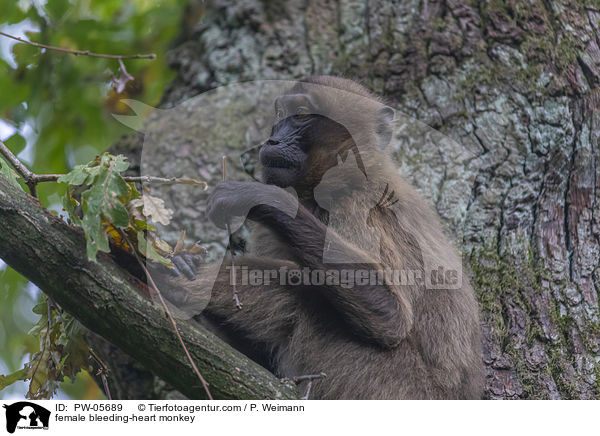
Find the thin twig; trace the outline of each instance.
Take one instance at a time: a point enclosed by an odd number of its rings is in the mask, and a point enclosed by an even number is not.
[[[52,46],[30,41],[2,32],[0,32],[1,35],[26,44],[37,47],[71,54],[114,59],[156,59],[156,54],[152,53],[148,54],[122,55],[116,55],[96,53],[86,50],[74,50],[60,47]]]
[[[300,399],[304,400],[308,400],[310,395],[311,390],[313,382],[314,381],[310,380],[307,385],[307,389],[305,395]]]
[[[213,398],[208,387],[209,385],[203,377],[192,358],[190,353],[181,336],[175,320],[170,311],[161,293],[143,262],[134,248],[126,234],[122,233],[123,238],[131,248],[134,255],[137,261],[143,270],[148,280],[154,291],[158,296],[163,307],[173,327],[179,341],[195,373],[200,380],[209,399],[213,401]]]
[[[150,176],[123,176],[123,181],[135,183],[152,183],[169,185],[173,184],[195,185],[202,186],[205,190],[207,186],[206,182],[191,178],[179,178],[175,177],[169,178]],[[37,175],[33,174],[32,176],[36,183],[57,181],[58,178],[64,176],[64,174],[43,174]]]
[[[52,301],[49,296],[46,296],[47,309],[48,325],[48,329],[51,329],[53,324],[52,309]]]
[[[305,394],[301,399],[305,400],[309,399],[312,387],[313,381],[317,379],[325,378],[326,374],[322,372],[323,373],[310,375],[305,375],[293,377],[293,379],[294,383],[298,384],[303,381],[308,381],[307,385],[307,389]]]
[[[126,176],[122,178],[127,182],[139,182],[163,184],[174,184],[195,185],[202,186],[205,190],[207,187],[207,183],[196,179],[188,178],[166,178],[150,176]]]
[[[109,374],[110,370],[106,364],[103,361],[95,352],[91,347],[88,347],[91,355],[97,362],[107,374],[108,372]]]
[[[293,377],[293,381],[297,384],[303,381],[308,380],[313,380],[327,377],[325,373],[319,373],[321,374],[305,375]]]
[[[103,385],[104,390],[106,394],[108,400],[112,400],[112,398],[111,393],[109,388],[106,374],[103,372],[101,372],[100,375]]]
[[[112,398],[108,383],[107,377],[110,372],[110,370],[106,364],[100,358],[94,351],[91,347],[88,347],[90,352],[91,357],[93,357],[100,366],[96,375],[100,375],[103,384],[104,390],[108,400],[112,400]]]
[[[122,73],[127,77],[128,81],[130,80],[134,80],[134,77],[127,71],[125,66],[122,60],[122,58],[119,58],[118,60],[120,68]]]
[[[232,275],[233,298],[238,309],[241,310],[243,306],[239,299],[237,292],[236,277],[235,262],[235,258],[233,249],[231,227],[227,222],[226,227],[228,234],[229,245],[231,257]],[[224,182],[226,179],[226,156],[222,156],[222,176]]]
[[[36,184],[44,182],[55,182],[65,174],[36,174],[29,170],[8,148],[0,139],[0,152],[9,162],[23,179],[30,190],[32,196],[36,196]],[[126,182],[137,183],[153,183],[169,185],[170,184],[179,184],[200,186],[204,189],[208,188],[206,182],[191,178],[178,178],[176,177],[168,178],[149,176],[124,176],[123,178]]]

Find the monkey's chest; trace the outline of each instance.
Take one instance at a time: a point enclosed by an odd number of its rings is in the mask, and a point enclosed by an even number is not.
[[[247,244],[248,249],[247,250],[249,255],[260,257],[282,260],[287,260],[296,262],[297,260],[293,255],[289,247],[278,238],[273,231],[255,222],[251,228],[250,238]]]

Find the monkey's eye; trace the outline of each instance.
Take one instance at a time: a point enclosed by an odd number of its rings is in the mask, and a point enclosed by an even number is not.
[[[295,118],[299,120],[306,120],[311,117],[310,116],[310,111],[308,107],[304,106],[298,106],[300,107],[296,108]]]
[[[278,120],[282,120],[285,116],[285,111],[281,108],[277,108],[276,111],[276,119]]]

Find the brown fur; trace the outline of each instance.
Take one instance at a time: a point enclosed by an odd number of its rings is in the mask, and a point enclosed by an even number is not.
[[[287,377],[324,372],[327,378],[313,382],[311,398],[330,399],[478,399],[482,396],[483,379],[478,309],[473,290],[464,276],[461,289],[429,290],[417,285],[393,286],[357,286],[353,289],[307,286],[282,287],[277,284],[259,287],[238,285],[238,294],[245,307],[239,311],[233,303],[229,271],[222,269],[214,286],[201,267],[196,281],[181,280],[178,284],[189,291],[184,303],[190,311],[202,308],[210,298],[205,314],[252,350],[260,349],[268,358],[267,364],[278,376]],[[386,153],[373,146],[374,123],[371,115],[380,104],[361,86],[346,79],[319,77],[308,81],[345,91],[349,99],[361,97],[355,104],[343,104],[343,117],[348,123],[360,124],[351,138],[326,138],[322,146],[310,153],[308,170],[303,181],[298,186],[301,207],[295,220],[268,208],[250,216],[255,221],[248,256],[236,258],[237,264],[259,269],[298,268],[329,268],[322,261],[323,242],[328,216],[315,202],[311,191],[334,164],[338,154],[345,155],[360,140],[360,158],[369,175],[367,186],[337,199],[338,206],[348,211],[357,211],[372,206],[372,197],[388,184],[398,201],[393,208],[375,208],[369,214],[369,224],[381,234],[381,262],[376,265],[362,249],[365,237],[363,215],[349,212],[338,236],[352,250],[364,259],[364,267],[423,270],[424,258],[437,265],[460,265],[460,258],[443,233],[438,218],[419,194],[400,177]],[[322,107],[340,111],[338,96],[324,92],[314,96]],[[342,174],[339,181],[329,180],[333,185],[347,183]],[[306,87],[299,83],[295,92]],[[206,264],[203,269],[219,267]]]

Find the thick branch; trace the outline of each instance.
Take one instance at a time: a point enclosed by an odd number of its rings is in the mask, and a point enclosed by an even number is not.
[[[106,256],[100,256],[97,263],[87,261],[83,235],[50,213],[23,192],[0,176],[0,220],[2,227],[0,234],[0,258],[33,282],[88,328],[113,343],[190,398],[205,398],[205,392],[187,361],[163,309],[143,295],[133,284],[131,277]],[[246,358],[197,324],[189,321],[178,321],[179,330],[198,368],[208,381],[213,397],[221,399],[285,399],[298,398],[295,389],[279,380],[263,368]]]

